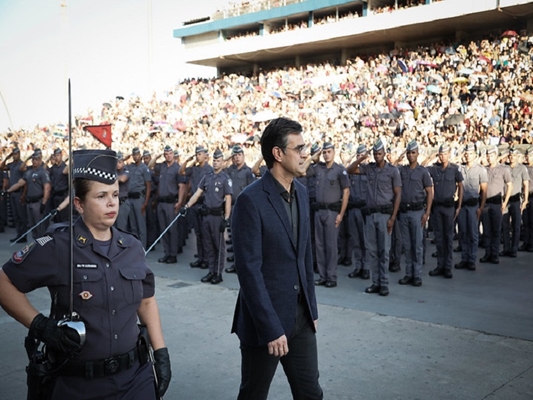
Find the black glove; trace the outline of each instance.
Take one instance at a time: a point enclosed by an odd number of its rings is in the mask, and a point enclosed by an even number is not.
[[[158,395],[162,398],[167,390],[171,380],[172,375],[171,368],[170,360],[168,351],[169,350],[165,347],[154,351],[154,358],[155,362],[154,366],[158,384]]]
[[[46,206],[44,203],[40,203],[40,213],[43,214]]]
[[[185,216],[187,213],[188,209],[189,208],[185,206],[183,207],[179,210],[179,213],[183,216]]]
[[[55,208],[51,210],[50,213],[52,217],[56,216],[58,212],[58,210],[59,209]]]
[[[224,233],[227,227],[229,227],[229,219],[222,219],[222,220],[220,224],[219,229],[220,233]]]
[[[38,314],[33,320],[29,329],[29,336],[39,340],[50,347],[58,350],[67,355],[73,354],[77,352],[81,349],[80,338],[79,334],[75,330],[65,326],[61,327],[57,326],[58,322],[46,317],[42,314]]]

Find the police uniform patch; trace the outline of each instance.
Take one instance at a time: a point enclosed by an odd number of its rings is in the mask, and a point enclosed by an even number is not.
[[[228,179],[228,184],[231,188],[232,186],[232,180],[230,179]]]
[[[78,235],[76,240],[82,244],[86,244],[87,242],[87,238],[80,234]]]
[[[79,296],[84,300],[88,300],[93,297],[92,293],[91,293],[88,291],[84,291],[80,293],[79,292]]]
[[[32,242],[13,254],[11,259],[13,263],[18,264],[22,263],[24,260],[35,246],[35,242],[34,241]]]
[[[76,268],[80,268],[84,269],[88,268],[92,269],[96,269],[98,267],[97,264],[76,264]]]
[[[39,237],[41,238],[36,239],[36,241],[39,245],[43,246],[50,241],[54,240],[53,239],[51,236],[47,235],[48,236]]]

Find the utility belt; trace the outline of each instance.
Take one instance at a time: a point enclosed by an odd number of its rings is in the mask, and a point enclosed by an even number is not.
[[[514,195],[510,196],[509,200],[509,204],[511,202],[516,202],[520,201],[520,197],[521,193],[520,192]]]
[[[441,201],[433,201],[433,205],[436,206],[449,207],[453,207],[455,206],[455,202],[453,198],[449,199],[445,199]]]
[[[124,197],[119,197],[119,205],[123,205],[126,201],[128,198],[128,196],[122,196]]]
[[[399,207],[399,212],[404,213],[410,211],[416,211],[423,210],[425,207],[425,202],[418,202],[414,203],[401,203]]]
[[[479,204],[479,199],[475,197],[472,197],[472,198],[465,200],[462,201],[462,207],[467,206],[478,206]]]
[[[169,195],[167,196],[161,196],[158,198],[158,202],[161,203],[173,203],[177,202],[177,196],[175,195]]]
[[[33,196],[31,197],[26,197],[26,203],[35,203],[40,201],[43,197],[44,196]]]
[[[360,209],[366,206],[366,202],[365,201],[362,201],[358,202],[352,202],[348,204],[348,209]]]
[[[486,203],[491,204],[502,204],[502,195],[500,194],[493,196],[486,199]]]
[[[63,196],[67,194],[68,193],[68,189],[63,189],[65,190],[53,191],[52,194],[53,192],[53,196]]]
[[[134,199],[138,199],[145,195],[145,191],[141,191],[143,192],[132,192],[128,194],[128,198]]]
[[[323,209],[325,209],[338,212],[341,210],[341,202],[329,203],[325,203],[315,202],[311,204],[312,209],[316,211]]]
[[[200,214],[204,216],[210,215],[217,216],[222,216],[224,212],[224,207],[222,206],[214,208],[211,208],[204,206],[200,208]]]
[[[363,215],[371,215],[376,213],[387,214],[392,215],[393,211],[393,206],[394,205],[391,204],[387,205],[371,207],[363,207],[362,210]]]

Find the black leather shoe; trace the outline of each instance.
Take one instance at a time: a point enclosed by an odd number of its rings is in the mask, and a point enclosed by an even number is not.
[[[464,269],[468,268],[468,262],[462,261],[460,262],[456,264],[455,264],[454,268],[457,269]]]
[[[421,278],[417,277],[419,278],[414,278],[412,284],[412,286],[416,287],[420,287],[422,285],[422,281]]]
[[[444,270],[443,275],[445,278],[449,279],[453,278],[453,275],[451,270]]]
[[[327,281],[325,285],[325,287],[329,288],[333,288],[337,286],[337,282],[333,281]]]
[[[200,264],[200,268],[203,269],[207,269],[208,267],[208,263],[206,262],[201,262]]]
[[[166,261],[167,264],[173,264],[177,263],[177,257],[175,256],[169,256]]]
[[[504,250],[505,251],[501,251],[499,254],[500,257],[504,257],[509,256],[511,255],[510,251]]]
[[[516,258],[517,257],[517,253],[513,252],[510,252],[509,255],[509,257],[514,258]]]
[[[177,254],[182,254],[183,252],[183,248],[182,247],[178,247]]]
[[[352,278],[356,278],[361,276],[362,275],[362,271],[360,268],[359,270],[355,270],[347,275],[349,276],[347,277]]]
[[[208,274],[201,278],[201,282],[204,283],[206,283],[211,282],[211,281],[214,277],[216,275],[210,272]]]
[[[352,264],[352,259],[350,258],[345,258],[343,262],[343,265],[346,266],[351,266]]]
[[[391,263],[390,265],[389,263],[389,272],[399,272],[401,269],[399,264],[395,263]]]
[[[484,256],[480,258],[480,262],[482,263],[486,263],[491,262],[491,258],[492,258],[489,254],[485,254]]]
[[[518,249],[518,251],[522,252],[524,251],[528,251],[529,247],[530,246],[525,243],[523,243]]]
[[[343,265],[345,258],[343,257],[339,257],[337,261],[337,265]]]
[[[370,274],[369,270],[363,270],[361,274],[361,279],[366,280],[370,279]]]
[[[158,259],[158,263],[166,263],[169,257],[170,256],[165,256],[163,257]]]
[[[236,273],[236,270],[235,265],[232,265],[232,266],[225,269],[225,272],[228,273]]]
[[[231,245],[232,245],[232,240],[226,240],[226,244]]]
[[[379,295],[384,297],[389,295],[389,291],[388,286],[381,286],[379,291]]]
[[[234,262],[234,256],[230,256],[225,259],[229,262]]]
[[[436,276],[443,275],[444,273],[443,269],[438,267],[429,272],[429,276]]]
[[[315,286],[325,286],[327,282],[326,280],[322,279],[317,279],[319,280],[315,280]]]
[[[411,284],[413,281],[413,277],[411,276],[405,276],[398,281],[398,282],[400,285],[404,285]]]
[[[475,271],[476,270],[476,266],[475,263],[472,262],[468,262],[467,265],[467,269],[471,271]]]
[[[454,247],[453,252],[462,252],[462,248],[463,247],[459,246],[455,248]]]
[[[371,286],[366,288],[365,291],[365,293],[371,294],[375,293],[379,293],[380,291],[380,286],[378,285],[372,284]]]
[[[200,268],[200,267],[202,263],[202,261],[198,259],[195,261],[190,263],[190,267],[195,268]]]
[[[494,264],[499,264],[499,257],[497,256],[492,256],[490,260],[491,263]]]
[[[222,275],[220,274],[215,274],[213,278],[210,280],[211,284],[218,284],[222,282],[223,282]]]
[[[430,255],[432,256],[430,257],[436,258],[437,257],[437,253],[436,251]]]
[[[228,247],[226,251],[230,253],[233,253],[234,249],[233,251],[233,245],[232,247]]]

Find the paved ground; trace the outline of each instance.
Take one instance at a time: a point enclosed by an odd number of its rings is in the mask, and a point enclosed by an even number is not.
[[[533,399],[533,293],[531,286],[533,253],[520,253],[517,259],[502,259],[501,265],[479,266],[477,272],[455,271],[453,280],[424,276],[422,288],[400,286],[395,282],[403,276],[402,272],[391,274],[390,296],[386,298],[362,293],[369,281],[347,279],[351,267],[339,267],[339,287],[332,289],[317,287],[319,306],[319,364],[325,399],[466,399],[517,400]],[[176,265],[162,265],[155,262],[161,255],[161,244],[147,257],[157,277],[157,292],[167,343],[172,357],[174,378],[165,399],[235,399],[239,383],[240,362],[237,338],[229,333],[238,286],[236,276],[227,274],[220,285],[201,284],[199,280],[205,271],[188,267],[193,255],[193,238]],[[0,310],[0,337],[2,352],[0,359],[0,399],[15,400],[25,399],[25,372],[26,359],[22,344],[25,330]],[[281,368],[272,385],[270,399],[283,400],[292,398]],[[7,241],[14,233],[0,233],[0,259],[6,260],[14,249]],[[45,313],[48,308],[47,291],[41,290],[29,295],[35,305]],[[425,273],[435,267],[435,259],[428,257]]]

